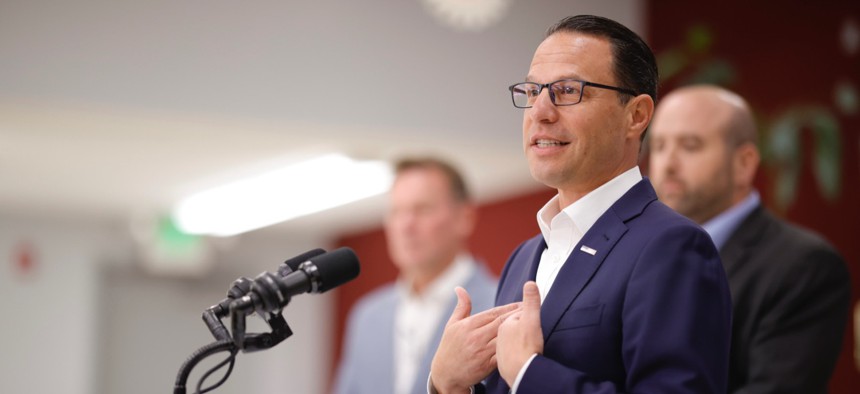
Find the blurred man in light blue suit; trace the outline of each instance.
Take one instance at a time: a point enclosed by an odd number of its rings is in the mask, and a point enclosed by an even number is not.
[[[476,217],[463,177],[449,164],[436,158],[419,158],[400,161],[396,167],[396,178],[391,190],[389,211],[384,223],[389,253],[399,272],[398,280],[372,292],[359,301],[351,312],[347,325],[345,345],[334,388],[335,394],[425,393],[431,361],[448,318],[457,303],[454,287],[464,287],[471,296],[473,311],[480,311],[493,306],[497,280],[466,251],[466,243],[473,230]]]

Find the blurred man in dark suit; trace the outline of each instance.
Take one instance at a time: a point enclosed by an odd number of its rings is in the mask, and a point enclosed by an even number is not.
[[[749,108],[743,99],[730,91],[714,86],[690,86],[676,90],[666,96],[656,110],[649,134],[650,162],[650,177],[661,201],[704,227],[718,248],[729,279],[733,302],[733,325],[729,383],[729,393],[786,393],[809,394],[825,393],[840,351],[849,312],[850,296],[850,281],[846,266],[839,254],[820,236],[776,218],[763,207],[753,184],[760,158],[756,143],[756,126]]]

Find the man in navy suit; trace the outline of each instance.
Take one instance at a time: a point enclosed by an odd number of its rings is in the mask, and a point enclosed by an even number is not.
[[[351,311],[347,326],[344,349],[334,388],[335,394],[419,394],[426,391],[426,383],[432,357],[441,337],[446,320],[456,305],[453,289],[461,285],[473,294],[476,311],[492,307],[497,280],[467,252],[466,243],[473,230],[476,217],[464,179],[452,165],[437,158],[425,157],[399,160],[397,164],[395,181],[390,192],[389,210],[385,220],[385,231],[389,255],[399,271],[398,281],[379,288],[361,299]]]
[[[675,210],[702,225],[718,247],[729,281],[733,302],[733,327],[728,392],[733,394],[770,393],[822,394],[827,392],[829,380],[838,359],[849,315],[851,289],[850,276],[842,258],[830,244],[817,234],[774,217],[762,204],[753,183],[760,159],[756,144],[757,136],[756,125],[750,108],[740,96],[720,87],[700,85],[680,88],[667,95],[657,109],[650,131],[650,172],[659,198]]]
[[[550,28],[534,55],[525,81],[510,86],[514,106],[523,108],[523,145],[532,176],[559,192],[536,214],[541,233],[515,249],[502,272],[496,298],[497,307],[471,316],[469,293],[457,288],[458,305],[452,313],[432,363],[428,390],[446,394],[485,391],[493,393],[671,393],[726,393],[731,319],[731,302],[725,273],[710,237],[700,227],[659,202],[650,182],[641,176],[637,163],[642,139],[654,111],[658,78],[654,56],[642,39],[621,24],[605,18],[585,15],[566,18]]]

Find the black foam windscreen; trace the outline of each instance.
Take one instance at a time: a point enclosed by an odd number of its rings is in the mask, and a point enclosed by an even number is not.
[[[311,258],[311,262],[315,264],[319,273],[320,284],[318,292],[321,293],[333,288],[341,285],[357,277],[360,272],[360,266],[358,258],[354,251],[350,248],[346,247],[342,247],[328,253],[315,257]]]
[[[278,267],[278,274],[282,277],[288,275],[288,274],[297,270],[300,264],[311,259],[312,258],[327,253],[322,248],[316,248],[303,253],[287,260]]]

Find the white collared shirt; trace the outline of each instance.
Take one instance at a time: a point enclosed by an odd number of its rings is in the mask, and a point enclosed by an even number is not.
[[[451,301],[454,287],[463,286],[475,271],[476,265],[470,255],[461,254],[456,257],[454,261],[440,276],[430,283],[422,294],[415,294],[408,283],[401,279],[396,283],[400,298],[395,315],[394,363],[395,393],[407,393],[411,391],[414,381],[430,342],[442,319],[448,318],[444,315]]]
[[[547,248],[542,252],[536,276],[536,282],[540,292],[542,304],[550,291],[561,268],[583,236],[610,207],[634,186],[643,179],[639,167],[635,166],[597,188],[563,209],[559,206],[559,195],[554,196],[537,214],[537,220],[543,236],[547,243]],[[515,394],[521,380],[536,354],[521,367],[510,392]],[[587,245],[582,245],[583,252],[593,254],[600,251],[595,250]]]
[[[550,290],[562,266],[584,235],[609,208],[613,204],[643,178],[637,165],[617,176],[563,209],[559,208],[559,195],[554,196],[537,214],[537,222],[548,247],[542,253],[536,276],[536,282],[539,288],[542,302]]]

